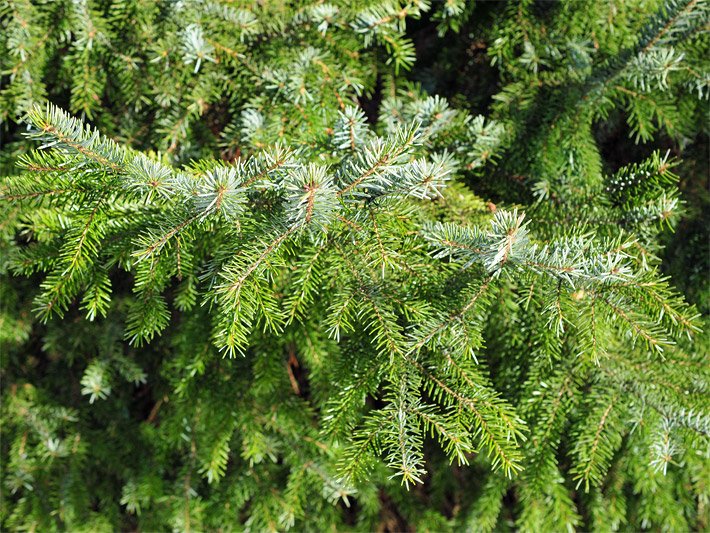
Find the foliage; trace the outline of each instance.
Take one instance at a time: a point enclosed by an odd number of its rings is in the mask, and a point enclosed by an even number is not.
[[[687,302],[663,269],[682,273],[689,266],[661,263],[665,241],[683,217],[684,152],[665,150],[665,138],[682,147],[704,132],[708,92],[708,4],[702,0],[572,3],[513,2],[482,6],[460,1],[265,2],[93,0],[8,0],[1,6],[3,51],[0,107],[5,137],[0,194],[0,347],[2,351],[2,527],[12,530],[403,530],[602,530],[615,529],[702,530],[708,525],[708,336],[703,331],[706,287],[679,284],[702,310]],[[476,116],[457,95],[457,106],[414,83],[420,43],[416,27],[451,55],[446,40],[477,27],[497,78],[490,107]],[[614,165],[598,141],[600,128],[621,122],[646,153]],[[494,20],[479,29],[477,13]]]

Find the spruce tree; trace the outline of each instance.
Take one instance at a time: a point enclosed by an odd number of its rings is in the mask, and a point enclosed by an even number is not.
[[[2,358],[1,525],[7,530],[283,531],[702,530],[709,526],[708,405],[707,260],[692,247],[708,245],[706,229],[672,235],[707,198],[687,202],[680,192],[707,177],[708,5],[706,0],[561,2],[283,1],[6,0],[0,7],[2,42],[0,109],[3,136],[0,195],[0,353]],[[603,140],[614,127],[628,134],[626,156],[611,158]],[[487,96],[436,77],[442,69],[449,78],[464,69]],[[460,64],[462,44],[485,60],[475,69]],[[418,58],[428,54],[436,59],[428,68]],[[685,251],[673,261],[665,249]]]

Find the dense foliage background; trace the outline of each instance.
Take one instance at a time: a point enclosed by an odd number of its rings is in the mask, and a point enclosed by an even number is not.
[[[710,519],[708,315],[709,305],[708,125],[710,10],[705,0],[640,0],[468,2],[464,1],[0,0],[0,35],[0,371],[2,403],[0,528],[14,531],[449,530],[706,530]]]

